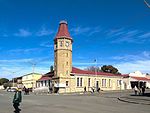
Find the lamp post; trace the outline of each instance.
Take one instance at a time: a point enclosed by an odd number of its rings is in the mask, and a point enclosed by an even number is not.
[[[21,69],[17,71],[8,71],[7,69],[7,72],[11,73],[14,77],[14,74],[20,71],[21,70],[23,69]],[[13,76],[12,81],[12,85],[14,88],[15,79]]]
[[[96,76],[95,81],[95,89],[96,87],[97,88],[96,83],[97,85],[96,81],[97,83],[97,59],[94,60],[95,64],[95,78]],[[97,90],[97,89],[96,89],[96,90]]]
[[[33,62],[29,61],[31,62],[27,62],[30,63],[32,66],[32,73],[36,72],[35,71],[35,67],[37,64],[38,63],[31,61]]]

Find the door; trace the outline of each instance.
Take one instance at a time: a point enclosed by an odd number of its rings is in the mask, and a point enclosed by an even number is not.
[[[96,92],[98,90],[99,86],[99,81],[96,81]]]

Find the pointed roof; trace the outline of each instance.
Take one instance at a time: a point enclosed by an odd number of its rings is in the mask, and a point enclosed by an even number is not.
[[[72,39],[68,30],[68,25],[66,21],[62,20],[61,22],[60,20],[58,31],[56,35],[55,40],[59,38],[66,38],[72,40]]]

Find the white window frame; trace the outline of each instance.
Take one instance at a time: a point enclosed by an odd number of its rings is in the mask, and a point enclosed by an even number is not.
[[[91,87],[91,78],[88,78],[88,87]]]
[[[106,87],[106,83],[107,85],[106,80],[106,79],[102,79],[102,87]]]

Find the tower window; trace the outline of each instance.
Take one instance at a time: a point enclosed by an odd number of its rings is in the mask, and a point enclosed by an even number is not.
[[[60,47],[64,46],[63,45],[63,41],[60,41]]]
[[[57,43],[55,43],[55,50],[57,47]]]
[[[66,62],[67,67],[68,66],[68,62]]]
[[[66,72],[67,76],[69,73],[68,69]]]
[[[68,53],[66,53],[66,57],[68,57]]]
[[[67,40],[66,42],[66,47],[70,46],[69,45],[69,42]]]

